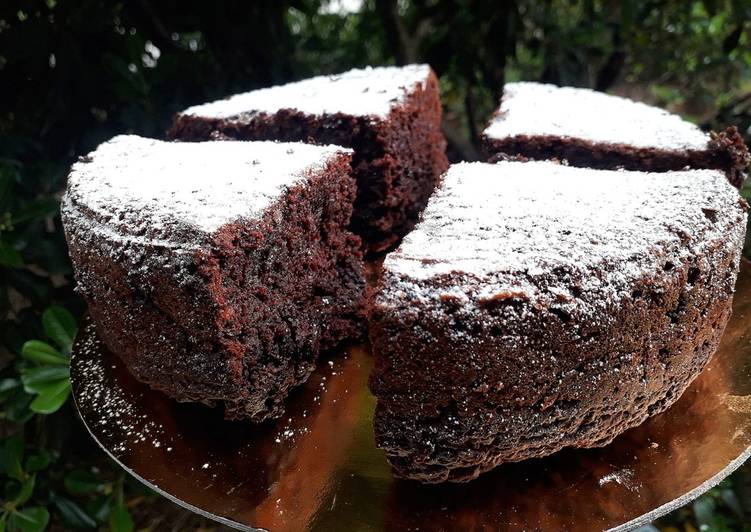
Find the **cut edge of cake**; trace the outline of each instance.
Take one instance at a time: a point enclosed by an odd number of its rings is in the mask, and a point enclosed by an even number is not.
[[[245,93],[217,102],[192,108],[176,115],[168,134],[169,138],[186,141],[207,140],[266,140],[297,141],[340,145],[354,149],[353,164],[358,190],[352,224],[353,230],[362,237],[369,252],[375,254],[393,247],[414,224],[441,174],[448,166],[445,150],[446,142],[441,129],[441,109],[438,80],[429,65],[409,65],[404,67],[382,67],[354,70],[333,76],[321,76],[285,85]],[[322,104],[315,96],[323,92]]]
[[[360,338],[364,331],[364,280],[360,239],[347,230],[355,192],[350,166],[351,150],[298,144],[246,143],[189,145],[118,137],[114,143],[122,158],[115,157],[109,148],[93,152],[74,166],[62,207],[62,217],[80,294],[84,297],[100,337],[110,350],[121,357],[135,377],[175,399],[224,406],[227,418],[249,418],[257,422],[282,415],[285,396],[311,374],[318,354],[344,340]],[[219,159],[208,157],[205,164],[222,167],[223,183],[208,173],[203,187],[179,207],[191,207],[173,217],[177,203],[169,200],[170,192],[185,191],[177,174],[165,170],[198,161],[174,159],[177,152],[221,154]],[[210,199],[218,200],[204,209],[236,209],[205,226],[190,223],[190,209]],[[267,181],[284,166],[274,157],[293,157],[296,150],[321,156],[308,159],[270,187]],[[135,165],[143,180],[172,179],[171,186],[144,188],[123,183],[135,175],[121,166]],[[222,192],[245,174],[259,173],[262,178],[241,189],[243,194],[222,199]],[[150,152],[170,153],[165,162],[150,162]],[[242,202],[244,198],[253,205],[250,210],[226,204]],[[95,182],[94,188],[80,187],[79,179]],[[104,203],[111,205],[111,212],[101,211]],[[188,170],[201,175],[201,167]],[[268,163],[269,173],[259,170]],[[160,215],[149,216],[151,207]],[[96,162],[103,153],[107,161]],[[102,193],[109,185],[111,194]]]

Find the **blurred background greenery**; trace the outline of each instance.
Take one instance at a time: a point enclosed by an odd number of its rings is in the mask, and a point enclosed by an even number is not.
[[[90,441],[70,405],[67,356],[83,306],[74,293],[70,267],[57,206],[70,162],[114,135],[125,131],[160,138],[175,112],[187,106],[240,91],[371,64],[430,63],[440,77],[444,110],[444,127],[452,160],[476,159],[478,134],[499,98],[505,80],[540,80],[559,84],[592,87],[666,107],[710,130],[736,124],[748,140],[751,123],[751,3],[747,0],[588,0],[511,1],[447,0],[273,0],[206,2],[191,0],[110,2],[102,0],[4,0],[0,5],[0,308],[0,414],[1,530],[83,529],[148,530],[207,529],[214,526],[145,491],[118,471]],[[751,530],[751,474],[746,466],[706,496],[656,523],[648,530]]]

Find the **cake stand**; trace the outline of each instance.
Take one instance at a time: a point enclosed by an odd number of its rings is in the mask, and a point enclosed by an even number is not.
[[[547,459],[504,465],[468,484],[429,486],[393,478],[382,453],[374,446],[371,421],[374,403],[366,384],[371,362],[365,346],[352,346],[324,360],[307,384],[290,398],[286,415],[275,423],[257,424],[224,421],[219,410],[175,402],[134,380],[117,358],[104,349],[91,324],[85,324],[73,350],[71,375],[74,398],[82,420],[98,444],[130,474],[179,505],[239,530],[269,529],[274,531],[325,530],[626,530],[645,524],[683,505],[711,488],[741,465],[751,452],[751,263],[743,263],[732,316],[718,351],[707,368],[670,410],[627,432],[605,448],[563,451]]]

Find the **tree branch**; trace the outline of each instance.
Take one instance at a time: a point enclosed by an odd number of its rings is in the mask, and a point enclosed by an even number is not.
[[[393,55],[395,56],[397,64],[403,65],[404,64],[419,62],[419,57],[417,41],[411,38],[402,18],[399,14],[397,0],[375,0],[375,6],[376,12],[380,18],[387,36],[387,41]]]

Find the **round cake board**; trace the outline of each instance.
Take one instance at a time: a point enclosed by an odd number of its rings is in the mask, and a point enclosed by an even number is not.
[[[241,530],[269,529],[274,531],[333,530],[627,530],[645,524],[683,505],[711,488],[742,464],[751,452],[751,263],[743,263],[732,316],[719,349],[708,366],[672,408],[625,433],[605,448],[563,451],[546,459],[504,465],[470,483],[427,486],[393,477],[382,452],[374,446],[372,426],[374,399],[367,390],[367,378],[372,362],[366,348],[354,345],[324,360],[306,385],[291,397],[284,418],[260,425],[223,420],[219,409],[177,403],[133,379],[120,361],[105,349],[91,324],[84,326],[73,350],[71,373],[74,398],[82,420],[98,444],[128,472],[153,489],[186,508]]]

